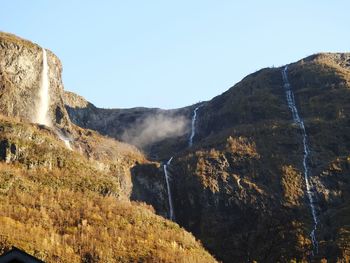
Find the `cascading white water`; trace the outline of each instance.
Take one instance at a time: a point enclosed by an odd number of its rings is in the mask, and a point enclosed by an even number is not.
[[[166,164],[163,165],[164,174],[166,182],[168,195],[169,209],[169,218],[170,220],[174,220],[174,214],[172,198],[170,186],[168,173],[167,168],[169,164],[170,166],[171,160],[172,162],[173,157],[171,157]]]
[[[64,142],[67,148],[72,151],[73,150],[70,144],[70,141],[67,139],[63,139]]]
[[[56,133],[58,136],[64,143],[67,149],[68,148],[69,150],[73,150],[70,144],[70,140],[66,137],[59,131],[56,131]]]
[[[174,157],[171,157],[166,164],[163,165],[164,174],[167,186],[168,195],[169,209],[169,218],[170,220],[174,220],[175,219],[174,214],[172,198],[170,186],[169,178],[167,169],[171,162],[173,158]],[[191,134],[189,140],[189,146],[192,146],[193,142],[193,139],[195,135],[195,126],[197,115],[197,113],[198,109],[203,105],[200,105],[194,109],[192,120],[192,129]]]
[[[310,236],[312,240],[313,250],[313,254],[318,252],[318,245],[316,237],[316,232],[318,221],[317,214],[315,206],[316,202],[315,201],[315,192],[311,189],[311,185],[309,180],[309,176],[308,161],[310,152],[309,150],[307,136],[304,123],[298,112],[295,102],[294,94],[293,92],[287,76],[288,66],[285,66],[283,70],[282,69],[282,74],[286,96],[288,106],[292,114],[293,120],[300,128],[303,140],[303,147],[304,153],[303,158],[304,178],[306,186],[306,190],[308,198],[314,225],[312,230]]]
[[[174,220],[175,219],[174,214],[172,198],[170,186],[169,178],[167,169],[171,162],[173,158],[174,157],[171,157],[166,164],[163,165],[164,174],[167,186],[168,195],[169,209],[169,218],[170,220]],[[198,109],[203,105],[200,105],[194,109],[192,120],[192,123],[191,128],[192,126],[191,134],[189,140],[189,146],[191,147],[193,144],[193,139],[195,135],[195,126],[197,115],[197,113]]]
[[[48,73],[49,75],[49,69],[47,61],[47,56],[46,51],[43,47],[42,50],[42,66],[41,79],[39,93],[39,101],[38,106],[36,110],[36,115],[35,122],[43,125],[50,126],[51,126],[51,121],[48,115],[49,109],[49,103],[50,99],[49,94],[49,78]]]
[[[197,117],[197,113],[198,109],[203,105],[199,105],[201,106],[196,107],[193,112],[192,120],[191,129],[191,134],[189,140],[189,146],[190,148],[193,144],[193,139],[195,135],[195,126]]]
[[[49,92],[50,88],[49,73],[49,67],[47,61],[47,55],[46,51],[43,47],[42,50],[42,63],[41,80],[39,90],[39,100],[36,112],[35,122],[39,124],[45,125],[49,127],[52,127],[52,123],[48,113],[49,113],[50,97]],[[69,139],[68,139],[58,130],[56,130],[56,133],[61,140],[65,143],[66,147],[70,150],[72,150]]]

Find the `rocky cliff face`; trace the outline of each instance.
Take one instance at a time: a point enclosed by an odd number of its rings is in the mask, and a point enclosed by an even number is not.
[[[40,87],[40,82],[42,67],[42,48],[36,44],[7,33],[0,32],[0,84],[0,109],[1,113],[7,116],[16,117],[30,122],[34,122],[33,118],[36,114],[36,108],[39,102],[38,92]],[[50,51],[47,52],[49,71],[49,77],[50,87],[49,94],[51,99],[49,107],[49,115],[55,127],[69,129],[70,125],[69,117],[65,109],[63,101],[63,86],[61,77],[62,67],[61,63],[57,57]]]
[[[307,164],[310,170],[310,180],[317,197],[315,204],[319,221],[316,234],[319,251],[312,257],[312,244],[310,236],[313,225],[303,172],[303,138],[299,128],[292,120],[291,112],[286,102],[286,95],[283,87],[282,68],[263,69],[247,77],[228,91],[206,103],[199,109],[193,147],[187,148],[189,132],[178,138],[179,147],[170,147],[176,139],[168,138],[153,147],[162,161],[174,155],[169,171],[172,177],[171,186],[174,203],[176,221],[197,236],[212,253],[225,262],[270,262],[345,261],[349,260],[349,204],[347,200],[349,193],[349,182],[347,177],[350,165],[350,103],[350,54],[325,54],[311,56],[289,66],[288,77],[291,83],[299,113],[304,121],[310,149],[310,157]],[[164,179],[161,166],[140,164],[133,169],[134,198],[152,204],[160,214],[164,215],[167,208],[167,194],[164,190]],[[189,107],[186,117],[190,120],[194,107]],[[77,114],[70,112],[78,124],[81,120]],[[119,121],[119,125],[123,126],[122,118],[114,116]],[[85,115],[85,122],[89,122],[89,116]],[[108,132],[108,124],[103,130]]]
[[[135,147],[106,138],[94,132],[82,129],[71,123],[63,102],[64,94],[63,85],[61,76],[62,70],[61,62],[51,51],[47,51],[47,59],[49,70],[49,91],[50,101],[48,114],[53,127],[40,127],[41,131],[49,133],[62,143],[62,135],[67,136],[74,151],[79,152],[90,160],[99,162],[100,169],[107,171],[113,171],[120,179],[125,196],[130,196],[132,185],[130,173],[130,169],[136,161],[144,160],[143,156]],[[9,123],[14,121],[33,123],[39,101],[39,91],[43,60],[41,47],[31,42],[6,33],[0,33],[0,113],[8,118]],[[44,167],[51,168],[63,162],[55,160],[61,158],[54,148],[47,149],[49,153],[33,151],[33,145],[47,142],[36,135],[30,127],[24,128],[19,124],[8,127],[2,125],[2,139],[1,144],[2,160],[9,162],[17,162],[26,163],[29,168],[36,167]]]

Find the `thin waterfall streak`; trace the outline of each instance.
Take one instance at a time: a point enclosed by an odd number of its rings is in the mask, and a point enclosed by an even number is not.
[[[304,178],[306,186],[306,191],[313,220],[314,224],[310,236],[312,241],[313,249],[312,254],[314,255],[315,252],[318,253],[318,244],[316,236],[316,231],[318,223],[317,215],[315,206],[314,191],[311,186],[309,179],[309,171],[307,163],[308,163],[309,155],[310,151],[308,145],[307,136],[304,123],[300,117],[296,106],[294,94],[289,83],[287,74],[288,66],[286,66],[282,71],[282,76],[284,84],[284,88],[286,93],[286,98],[288,106],[292,114],[293,121],[299,126],[303,139],[303,158]]]
[[[171,157],[166,164],[163,165],[164,174],[166,182],[168,195],[169,211],[169,219],[173,221],[175,219],[174,215],[173,204],[171,192],[169,178],[168,174],[168,170],[167,169],[171,162],[173,158],[174,157]]]
[[[59,138],[59,139],[63,141],[67,149],[71,150],[71,151],[73,150],[71,146],[70,141],[67,137],[63,135],[61,131],[57,130],[56,133]]]
[[[197,117],[197,113],[198,109],[203,105],[199,105],[201,106],[196,107],[193,112],[193,115],[191,125],[191,134],[189,140],[189,146],[190,148],[193,144],[193,139],[195,135],[195,126]]]

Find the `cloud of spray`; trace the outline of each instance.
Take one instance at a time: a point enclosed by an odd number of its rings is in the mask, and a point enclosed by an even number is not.
[[[122,136],[122,139],[127,142],[142,148],[153,143],[155,143],[164,139],[174,137],[181,136],[187,132],[188,124],[188,120],[183,116],[167,116],[163,114],[158,114],[149,116],[144,119],[138,121],[125,130]]]

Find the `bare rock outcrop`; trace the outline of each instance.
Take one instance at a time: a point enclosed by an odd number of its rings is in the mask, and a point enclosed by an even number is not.
[[[15,117],[30,122],[35,122],[34,118],[39,100],[39,92],[43,58],[42,57],[42,47],[29,41],[20,38],[11,34],[0,32],[0,111],[4,116]],[[70,129],[70,119],[64,106],[63,97],[62,68],[61,61],[48,49],[47,56],[49,71],[49,78],[50,86],[49,93],[50,97],[49,116],[54,126],[61,129]]]

